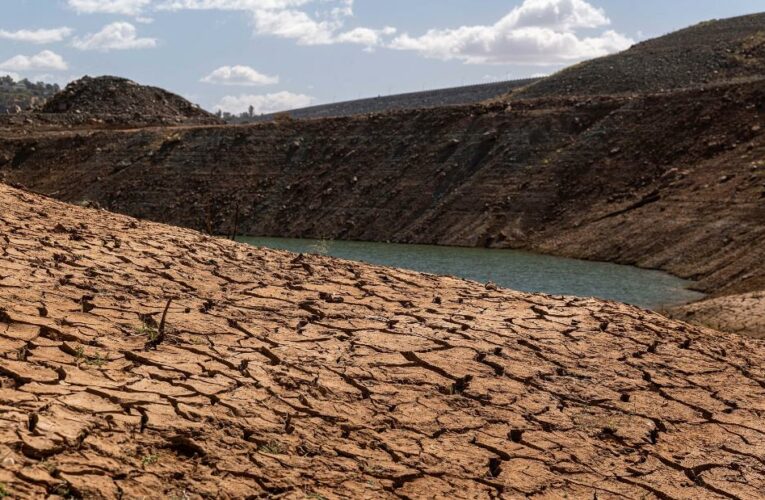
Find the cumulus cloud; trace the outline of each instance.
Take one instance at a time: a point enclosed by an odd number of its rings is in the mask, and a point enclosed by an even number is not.
[[[248,66],[238,65],[233,66],[223,66],[216,69],[206,76],[201,79],[202,82],[214,84],[251,86],[279,84],[279,80],[278,76],[271,76],[263,74]]]
[[[118,14],[132,16],[136,16],[140,15],[144,8],[150,5],[153,0],[67,0],[67,5],[78,13],[87,14],[101,13],[104,14]]]
[[[38,44],[45,44],[59,42],[67,38],[72,34],[73,30],[67,27],[59,27],[61,28],[46,29],[28,30],[24,29],[16,31],[8,31],[0,29],[0,39],[5,39],[15,41]]]
[[[511,27],[517,28],[528,27],[544,27],[556,30],[568,30],[578,28],[594,28],[611,24],[603,9],[594,7],[585,0],[525,0],[521,6],[515,8],[499,22]]]
[[[343,30],[347,19],[353,15],[353,0],[165,0],[157,5],[157,9],[173,11],[184,10],[233,10],[246,12],[250,17],[255,33],[259,35],[272,36],[294,40],[301,45],[327,45],[340,43],[359,44],[369,47],[381,45],[383,37],[395,34],[395,28],[374,29],[361,27],[347,31]],[[317,7],[311,14],[299,8],[310,5]]]
[[[378,30],[361,27],[342,33],[338,34],[335,38],[336,41],[342,43],[350,43],[364,45],[370,47],[378,46],[383,43],[383,37],[393,35],[397,32],[396,28],[388,27]]]
[[[291,8],[299,7],[310,3],[315,0],[165,0],[158,5],[158,10],[267,10],[280,10]]]
[[[125,22],[116,22],[105,26],[97,33],[89,34],[82,38],[76,38],[72,45],[76,48],[82,50],[97,50],[101,51],[120,50],[152,48],[157,45],[157,40],[153,38],[138,38],[136,29],[132,24]]]
[[[280,92],[260,95],[250,95],[228,96],[223,97],[219,103],[213,109],[236,114],[247,111],[249,106],[253,106],[254,114],[266,114],[309,106],[313,101],[313,97],[302,94],[297,94],[285,91]]]
[[[256,32],[262,35],[271,35],[286,38],[295,39],[299,45],[319,45],[332,43],[335,31],[339,28],[339,23],[334,20],[317,21],[302,11],[289,9],[285,10],[256,10],[251,13]]]
[[[0,70],[15,72],[24,72],[36,70],[50,71],[62,71],[68,69],[68,65],[60,55],[48,50],[44,50],[35,55],[30,56],[22,55],[18,55],[0,63]]]
[[[484,64],[502,64],[559,65],[623,50],[635,42],[626,36],[611,30],[598,33],[590,31],[607,26],[610,22],[604,10],[593,5],[587,0],[525,0],[494,24],[466,26],[448,29],[432,29],[418,36],[404,33],[398,36],[395,28],[348,27],[349,20],[353,15],[354,0],[66,0],[71,7],[82,13],[118,13],[142,19],[151,11],[212,10],[239,11],[248,16],[255,34],[290,39],[301,45],[358,44],[369,50],[380,47],[416,52],[426,57]],[[131,25],[125,23],[121,32],[109,34],[119,39],[112,48],[134,48],[154,46],[156,39],[137,39]],[[79,47],[94,45],[87,39],[76,41]],[[590,30],[584,35],[581,30]]]
[[[417,38],[404,34],[395,38],[388,46],[394,49],[415,51],[426,57],[448,60],[457,59],[467,63],[486,64],[508,64],[553,65],[601,56],[628,48],[635,41],[610,29],[596,36],[581,37],[576,30],[585,28],[589,29],[605,26],[611,23],[604,12],[583,0],[525,0],[521,6],[517,7],[493,25],[464,26],[453,29],[434,29]]]
[[[373,29],[365,27],[360,27],[347,31],[342,31],[347,17],[352,16],[352,0],[341,2],[317,19],[300,10],[290,9],[256,9],[251,12],[255,33],[262,35],[269,35],[296,40],[299,45],[328,45],[342,43],[355,44],[373,47],[382,45],[384,37],[396,34],[396,28],[386,27],[382,29]]]

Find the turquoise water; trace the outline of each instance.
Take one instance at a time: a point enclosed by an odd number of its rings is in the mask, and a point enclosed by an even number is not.
[[[603,298],[654,309],[690,302],[702,298],[702,294],[686,289],[692,283],[659,271],[640,269],[636,267],[548,256],[519,251],[420,245],[405,245],[384,243],[241,237],[239,241],[258,246],[304,253],[318,253],[346,259],[443,275],[449,275],[484,282],[492,281],[500,286],[521,291]]]

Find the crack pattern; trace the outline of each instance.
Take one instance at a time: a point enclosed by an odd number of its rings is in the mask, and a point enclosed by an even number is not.
[[[186,230],[75,207],[0,185],[0,481],[16,497],[36,497],[52,494],[85,498],[307,496],[332,498],[497,497],[654,498],[760,498],[765,485],[765,343],[692,327],[634,307],[591,299],[535,295],[492,289],[470,282],[286,252],[257,249]]]

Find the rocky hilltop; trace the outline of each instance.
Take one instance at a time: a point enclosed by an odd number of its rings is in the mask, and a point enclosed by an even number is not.
[[[765,66],[765,13],[709,21],[654,39],[637,44],[626,51],[573,66],[517,92],[514,96],[527,98],[557,95],[639,94],[649,92],[664,92],[681,88],[698,87],[712,83],[762,77]]]
[[[319,257],[253,248],[187,230],[66,204],[0,185],[0,486],[4,495],[29,498],[56,495],[67,498],[216,497],[346,498],[497,497],[757,498],[765,488],[762,451],[765,447],[765,343],[692,327],[633,307],[595,300],[515,293],[476,283]]]
[[[156,87],[140,85],[128,79],[110,76],[92,77],[86,76],[69,84],[61,91],[46,100],[32,112],[10,117],[4,117],[0,122],[0,127],[23,128],[51,128],[92,126],[101,127],[133,127],[164,125],[207,125],[222,124],[223,121],[180,96]]]
[[[212,115],[181,97],[159,88],[140,85],[128,79],[108,76],[94,78],[86,77],[71,83],[61,92],[52,97],[42,106],[41,111],[45,113],[83,113],[89,115],[123,114],[144,116],[158,115],[156,116],[187,118],[211,118]]]

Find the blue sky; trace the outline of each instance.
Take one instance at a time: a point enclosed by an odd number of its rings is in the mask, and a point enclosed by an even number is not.
[[[1,0],[0,5],[0,73],[63,83],[84,75],[114,74],[172,90],[210,109],[222,108],[236,113],[251,104],[260,112],[340,100],[546,74],[581,60],[621,50],[635,42],[713,18],[723,18],[765,10],[764,0],[483,0]]]

